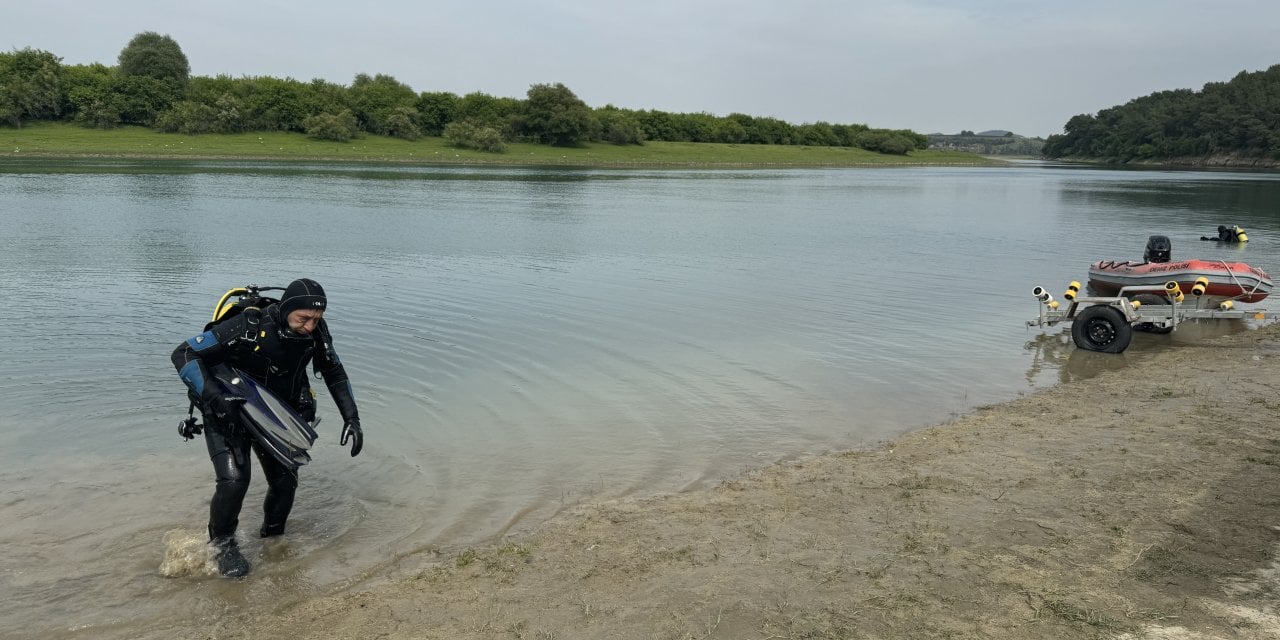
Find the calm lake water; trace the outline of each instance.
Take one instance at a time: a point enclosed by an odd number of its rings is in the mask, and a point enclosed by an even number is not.
[[[608,170],[205,163],[41,162],[0,159],[0,540],[0,628],[5,636],[161,637],[166,624],[326,593],[375,576],[415,574],[435,550],[446,555],[524,530],[575,504],[705,487],[750,468],[825,451],[862,447],[1069,379],[1127,365],[1161,349],[1248,327],[1227,323],[1185,325],[1170,336],[1138,335],[1128,353],[1112,356],[1076,351],[1061,328],[1043,333],[1023,326],[1037,312],[1033,286],[1059,293],[1097,258],[1140,258],[1148,234],[1170,235],[1175,256],[1238,260],[1280,272],[1280,175],[1273,173],[1103,170],[1026,162],[1008,167],[793,170]],[[204,445],[181,441],[175,427],[186,411],[185,391],[168,360],[173,347],[200,330],[223,290],[250,283],[281,285],[304,275],[325,285],[336,346],[351,375],[367,436],[364,454],[352,460],[336,441],[341,419],[321,388],[321,437],[303,477],[288,537],[276,546],[243,536],[254,571],[244,582],[210,578],[198,565],[160,568],[167,554],[202,541],[213,477]],[[1200,242],[1220,224],[1239,224],[1250,233],[1247,247]],[[242,535],[257,531],[264,486],[258,476],[244,507]]]

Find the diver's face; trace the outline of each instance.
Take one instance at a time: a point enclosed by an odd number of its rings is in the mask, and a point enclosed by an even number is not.
[[[301,309],[293,311],[288,315],[287,322],[290,330],[300,335],[309,335],[316,327],[318,323],[322,318],[324,313],[322,310]]]

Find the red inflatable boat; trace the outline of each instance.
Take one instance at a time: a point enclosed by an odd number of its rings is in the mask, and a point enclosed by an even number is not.
[[[1116,295],[1123,286],[1162,286],[1171,281],[1177,282],[1183,292],[1190,294],[1197,280],[1202,277],[1208,280],[1203,296],[1221,300],[1230,299],[1250,303],[1259,302],[1267,297],[1273,286],[1272,278],[1262,269],[1240,262],[1233,262],[1193,259],[1189,260],[1162,262],[1145,262],[1104,260],[1093,263],[1088,271],[1089,285],[1099,296]]]

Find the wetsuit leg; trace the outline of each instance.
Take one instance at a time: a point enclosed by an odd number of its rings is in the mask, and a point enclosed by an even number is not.
[[[264,518],[260,536],[266,537],[284,534],[285,525],[293,504],[298,481],[297,472],[286,467],[255,441],[253,447],[268,483],[268,488],[264,502]]]
[[[250,440],[246,433],[230,433],[222,427],[205,427],[204,433],[209,454],[214,467],[216,482],[214,494],[210,504],[209,532],[211,539],[220,539],[234,536],[238,523],[238,516],[250,483],[251,469],[249,458]]]

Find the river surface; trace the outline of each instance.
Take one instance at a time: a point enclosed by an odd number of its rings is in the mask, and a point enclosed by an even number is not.
[[[126,637],[175,617],[211,617],[266,601],[278,604],[322,594],[375,577],[413,575],[431,558],[523,532],[575,504],[704,488],[754,467],[829,451],[863,447],[1067,380],[1125,366],[1161,349],[1249,327],[1242,323],[1187,324],[1170,336],[1137,335],[1128,352],[1114,356],[1077,351],[1064,331],[1027,329],[1038,308],[1030,290],[1041,284],[1057,296],[1096,259],[1140,258],[1148,234],[1169,235],[1175,257],[1239,260],[1280,272],[1280,173],[1109,170],[1027,162],[1004,167],[778,170],[597,170],[190,162],[30,161],[0,159],[0,548],[0,635]],[[264,484],[258,470],[241,518],[241,540],[255,571],[242,582],[209,577],[201,558],[181,558],[201,551],[213,477],[204,444],[178,438],[186,393],[168,359],[176,344],[199,332],[225,289],[252,283],[281,286],[304,275],[322,282],[330,297],[327,319],[353,383],[367,439],[357,459],[337,444],[341,420],[320,383],[321,436],[306,467],[287,537],[266,546],[256,539]],[[1199,241],[1222,224],[1240,224],[1252,240],[1243,247]]]

